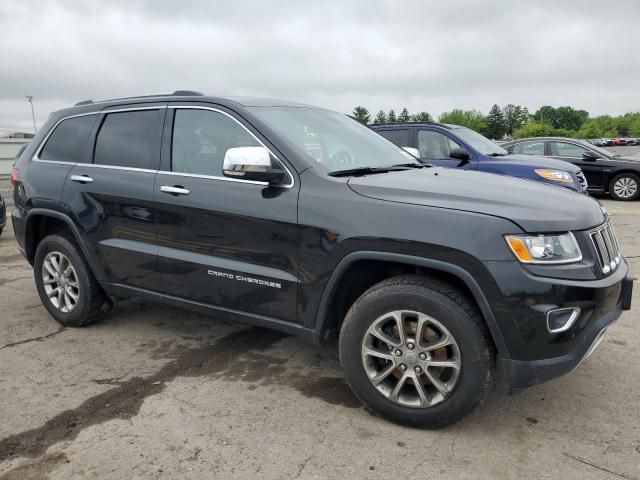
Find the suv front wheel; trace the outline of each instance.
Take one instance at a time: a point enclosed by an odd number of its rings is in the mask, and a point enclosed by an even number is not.
[[[353,305],[347,314],[341,329],[339,352],[347,381],[357,397],[373,411],[390,420],[406,425],[433,428],[443,427],[454,423],[473,410],[487,394],[492,382],[493,352],[487,330],[474,305],[457,290],[448,284],[420,276],[403,276],[382,281],[365,292]]]
[[[36,251],[34,263],[34,273],[37,290],[42,302],[50,314],[62,325],[77,327],[86,325],[96,320],[99,315],[110,309],[110,303],[89,268],[86,261],[76,245],[72,240],[64,236],[56,235],[50,235],[43,239],[39,244]]]

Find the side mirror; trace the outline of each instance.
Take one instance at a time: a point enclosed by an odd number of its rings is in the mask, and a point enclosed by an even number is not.
[[[460,164],[457,166],[460,167],[465,165],[470,162],[469,161],[470,157],[469,153],[465,150],[461,148],[455,148],[450,151],[449,158],[460,160]]]
[[[596,160],[600,158],[600,156],[596,154],[596,153],[589,150],[588,150],[583,153],[583,159],[588,160],[592,160],[590,161]]]
[[[413,147],[402,147],[403,150],[408,153],[414,157],[419,159],[420,157],[420,153],[418,149]]]
[[[251,181],[266,182],[271,185],[278,185],[283,179],[286,173],[281,169],[272,167],[271,157],[268,150],[263,147],[237,147],[230,148],[226,151],[223,163],[223,174],[227,177]]]

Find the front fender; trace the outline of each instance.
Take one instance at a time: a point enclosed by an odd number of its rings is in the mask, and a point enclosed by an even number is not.
[[[457,265],[439,260],[394,253],[371,251],[360,251],[350,253],[341,259],[328,280],[321,298],[316,317],[315,327],[317,331],[324,331],[330,304],[340,280],[350,265],[359,260],[371,260],[386,261],[422,267],[433,270],[445,272],[454,276],[464,283],[472,294],[485,320],[498,351],[503,358],[509,358],[509,353],[497,321],[486,297],[473,275],[463,268]]]

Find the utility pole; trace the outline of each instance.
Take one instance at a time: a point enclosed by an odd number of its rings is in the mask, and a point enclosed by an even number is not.
[[[35,135],[37,132],[36,124],[35,115],[33,103],[33,96],[29,95],[26,95],[26,98],[30,104],[31,108],[33,124],[34,132]]]

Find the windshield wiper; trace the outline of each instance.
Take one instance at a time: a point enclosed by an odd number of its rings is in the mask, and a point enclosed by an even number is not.
[[[420,168],[431,167],[431,165],[428,165],[420,163],[416,163],[410,162],[411,163],[396,164],[392,166],[395,167],[401,167],[416,168]]]
[[[406,170],[409,166],[399,165],[391,165],[393,166],[381,167],[361,167],[330,172],[328,175],[333,177],[348,176],[371,174],[386,173],[390,171],[399,171]]]

